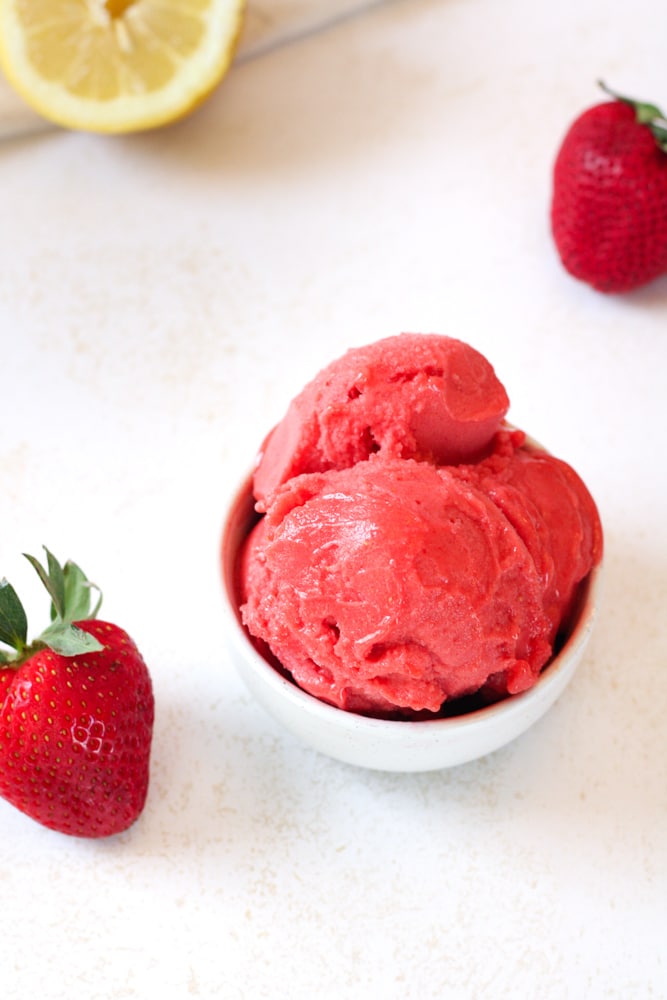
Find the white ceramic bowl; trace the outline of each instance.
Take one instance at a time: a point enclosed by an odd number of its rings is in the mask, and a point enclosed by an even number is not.
[[[366,768],[399,772],[417,772],[441,769],[461,764],[483,756],[505,745],[524,732],[546,713],[570,682],[581,660],[593,628],[600,594],[602,572],[599,566],[593,571],[583,592],[580,609],[570,635],[561,651],[545,669],[536,685],[527,692],[461,716],[425,721],[391,721],[368,718],[334,708],[304,692],[267,662],[256,649],[240,621],[236,599],[235,574],[238,551],[253,522],[253,502],[250,475],[232,499],[224,522],[222,553],[226,638],[231,658],[251,693],[274,718],[306,744],[331,757]]]

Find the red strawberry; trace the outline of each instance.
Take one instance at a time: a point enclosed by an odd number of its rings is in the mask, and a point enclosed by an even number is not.
[[[51,625],[29,645],[25,612],[11,584],[0,581],[0,641],[16,652],[0,651],[0,795],[41,824],[64,833],[85,837],[103,837],[122,832],[136,820],[146,803],[154,709],[151,678],[134,641],[118,626],[94,620],[102,599],[91,612],[91,584],[77,565],[68,561],[63,568],[47,549],[47,570],[33,557],[27,555],[52,597]]]
[[[592,107],[575,120],[567,133],[557,156],[554,169],[551,222],[554,239],[564,266],[575,277],[604,292],[625,292],[645,284],[667,271],[667,122],[658,107],[621,97],[602,87],[615,99]]]

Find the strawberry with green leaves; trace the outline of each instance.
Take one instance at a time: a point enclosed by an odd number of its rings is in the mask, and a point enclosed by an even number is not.
[[[563,265],[575,277],[603,292],[626,292],[646,284],[667,272],[667,121],[658,107],[617,95],[601,85],[613,99],[591,107],[576,119],[566,134],[555,161],[551,213],[552,234]]]
[[[102,595],[92,609],[94,586],[71,560],[62,566],[47,549],[46,567],[32,556],[26,556],[36,570],[51,596],[51,623],[40,635],[29,643],[26,613],[12,585],[3,579],[0,585],[0,796],[46,827],[80,837],[106,837],[127,829],[143,810],[148,788],[150,754],[154,715],[154,701],[151,680],[145,663],[132,639],[119,627],[96,619]]]

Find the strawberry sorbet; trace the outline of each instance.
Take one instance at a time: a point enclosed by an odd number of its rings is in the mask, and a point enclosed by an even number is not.
[[[567,464],[525,443],[525,435],[502,424],[509,401],[487,360],[462,342],[439,336],[402,334],[350,352],[326,368],[292,403],[282,423],[268,436],[255,475],[256,506],[260,516],[246,543],[240,566],[242,619],[250,634],[267,648],[297,685],[314,696],[344,710],[383,717],[422,717],[440,712],[473,695],[487,702],[530,689],[551,657],[575,602],[580,584],[602,556],[602,533],[596,507],[584,483]]]
[[[387,457],[414,458],[441,464],[473,460],[482,454],[507,411],[510,400],[488,361],[478,352],[461,341],[436,335],[401,335],[351,350],[321,371],[291,403],[284,418],[266,439],[254,480],[254,491],[261,508],[278,485],[301,473],[349,467],[377,452]]]

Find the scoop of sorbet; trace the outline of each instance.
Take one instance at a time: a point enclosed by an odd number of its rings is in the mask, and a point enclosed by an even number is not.
[[[444,702],[477,692],[490,680],[494,692],[516,693],[532,686],[551,653],[551,624],[543,605],[543,582],[525,543],[500,508],[479,488],[429,463],[375,456],[348,469],[300,475],[278,490],[266,514],[248,540],[242,562],[243,621],[254,636],[264,641],[298,684],[312,695],[343,709],[380,715],[426,710],[437,713]]]
[[[484,492],[505,515],[530,552],[543,584],[543,599],[545,611],[552,624],[550,639],[554,643],[559,632],[567,627],[580,582],[601,559],[603,547],[602,529],[597,509],[589,490],[572,467],[554,456],[526,443],[526,435],[521,431],[504,430],[496,435],[491,453],[477,464],[459,466],[451,472]]]
[[[303,473],[347,468],[377,452],[386,457],[426,460],[440,465],[475,461],[486,451],[508,408],[508,398],[490,363],[476,350],[459,340],[435,334],[402,334],[351,350],[322,370],[292,401],[286,414],[263,443],[254,479],[254,493],[260,510],[264,510],[274,491],[289,479]]]

